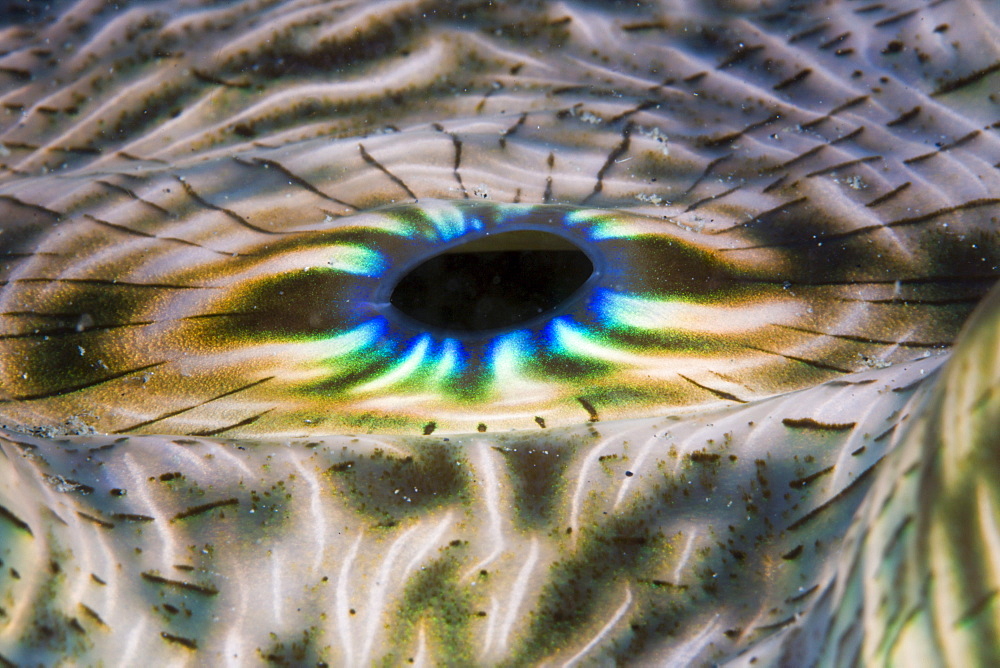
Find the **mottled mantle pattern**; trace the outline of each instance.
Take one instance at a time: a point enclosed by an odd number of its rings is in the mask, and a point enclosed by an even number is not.
[[[426,664],[650,663],[992,665],[1000,659],[1000,292],[988,294],[1000,271],[1000,6],[991,0],[616,2],[82,2],[6,5],[0,43],[0,665]],[[285,300],[282,280],[332,256],[351,275],[367,272],[356,251],[402,220],[471,199],[585,211],[605,239],[642,239],[634,266],[617,268],[641,286],[659,285],[667,246],[685,248],[724,278],[718,291],[650,313],[674,317],[627,333],[592,329],[531,376],[515,347],[479,394],[453,401],[428,390],[431,375],[398,370],[403,348],[355,362],[312,293]],[[402,242],[387,256],[390,269],[409,257]]]

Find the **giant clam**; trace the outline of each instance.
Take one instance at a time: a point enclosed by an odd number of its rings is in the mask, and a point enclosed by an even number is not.
[[[1000,8],[988,0],[555,2],[154,1],[120,4],[83,0],[49,6],[9,4],[0,40],[0,664],[133,664],[152,657],[176,664],[506,664],[631,662],[669,664],[989,663],[1000,659],[1000,454],[997,450],[1000,297],[994,289],[1000,262]]]

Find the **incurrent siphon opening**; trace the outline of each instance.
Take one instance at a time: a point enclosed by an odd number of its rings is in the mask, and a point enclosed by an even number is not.
[[[594,265],[583,251],[563,237],[542,231],[522,230],[481,237],[430,258],[405,275],[391,292],[390,303],[401,312],[422,324],[446,330],[472,332],[512,328],[559,309],[593,275]]]

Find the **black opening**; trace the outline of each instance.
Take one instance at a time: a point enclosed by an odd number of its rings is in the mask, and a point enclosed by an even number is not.
[[[514,327],[556,309],[587,281],[593,272],[593,265],[585,253],[562,237],[540,231],[518,231],[483,237],[430,258],[405,275],[393,290],[389,302],[406,315],[426,325],[452,331],[484,331]]]

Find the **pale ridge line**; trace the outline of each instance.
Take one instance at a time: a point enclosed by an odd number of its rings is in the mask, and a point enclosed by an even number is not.
[[[317,479],[313,472],[306,469],[300,461],[297,453],[291,451],[290,455],[293,464],[300,472],[310,488],[310,511],[313,517],[314,525],[308,533],[314,536],[316,541],[315,555],[312,567],[312,574],[315,575],[319,570],[322,564],[326,545],[326,521],[322,511],[321,490]]]
[[[630,434],[641,429],[647,429],[649,425],[643,424],[625,431],[617,433],[613,436],[606,439],[588,453],[581,465],[580,470],[576,477],[577,485],[572,498],[569,519],[569,525],[572,530],[573,542],[575,547],[578,533],[578,523],[584,489],[587,481],[586,474],[594,462],[603,454],[604,448],[613,443],[621,444],[626,438]]]
[[[592,639],[576,654],[563,665],[568,668],[578,662],[607,636],[621,619],[627,612],[632,602],[632,594],[630,588],[626,587],[626,594],[625,601],[621,604],[612,617]]]
[[[416,666],[432,665],[428,663],[428,655],[426,638],[425,625],[421,622],[418,633],[417,650],[413,658],[413,664]]]
[[[137,464],[131,452],[126,452],[124,456],[126,467],[125,473],[128,477],[128,484],[122,485],[123,488],[130,490],[130,498],[138,497],[143,503],[144,511],[157,520],[152,523],[162,543],[159,553],[162,563],[170,564],[177,563],[176,556],[176,547],[169,528],[169,520],[157,505],[153,503],[147,491],[146,477],[144,468]],[[181,446],[174,446],[175,450]],[[142,475],[136,476],[140,471]]]
[[[484,491],[484,503],[488,516],[488,534],[491,539],[490,542],[494,547],[493,551],[484,559],[471,568],[462,579],[474,578],[476,573],[495,560],[502,552],[505,546],[504,536],[502,530],[502,513],[500,507],[500,485],[494,461],[490,451],[490,447],[484,441],[476,441],[475,454],[479,460],[476,470],[482,477],[481,484]]]
[[[380,612],[384,607],[387,590],[394,563],[402,551],[410,536],[420,525],[414,525],[408,529],[393,542],[381,564],[376,577],[374,585],[368,598],[366,609],[366,627],[364,635],[364,642],[359,665],[368,665],[372,662],[370,658],[380,616]]]
[[[675,568],[673,575],[674,584],[680,584],[680,574],[690,557],[693,547],[694,542],[699,532],[696,530],[691,530],[686,544],[680,560]]]
[[[718,626],[718,620],[720,615],[717,613],[695,637],[675,648],[675,649],[663,663],[663,665],[678,666],[689,665],[700,652],[711,635]]]
[[[495,595],[490,597],[489,611],[487,617],[487,622],[483,644],[480,654],[481,659],[488,657],[493,644],[496,627],[496,621],[499,617],[499,603]]]
[[[241,625],[231,625],[224,643],[227,661],[227,665],[238,668],[242,665],[244,660],[239,657],[241,645]],[[229,591],[236,591],[239,598],[239,603],[234,610],[238,608],[237,612],[232,619],[237,620],[246,620],[247,596],[245,579],[239,569],[233,569],[234,575],[230,577],[237,579],[236,587],[228,586]]]
[[[280,627],[283,621],[283,614],[281,603],[281,574],[279,553],[277,547],[271,549],[271,558],[270,562],[271,566],[272,602],[272,612],[276,625]]]
[[[539,558],[539,546],[537,537],[532,537],[529,554],[518,574],[517,578],[512,589],[506,617],[501,627],[499,642],[501,649],[506,650],[509,645],[509,636],[517,615],[518,611],[527,591],[531,574]]]
[[[128,668],[137,664],[134,658],[138,649],[139,642],[144,633],[147,622],[147,618],[139,615],[136,625],[132,627],[128,635],[128,639],[124,650],[120,656],[121,660],[119,664],[123,668]]]
[[[428,539],[422,547],[407,564],[402,573],[405,578],[405,574],[416,570],[418,565],[425,557],[428,551],[440,542],[442,537],[450,525],[453,511],[448,511],[439,523],[434,533]]]
[[[44,563],[44,555],[50,551],[49,533],[38,530],[45,525],[39,518],[40,514],[32,511],[44,509],[46,503],[37,503],[37,498],[29,489],[26,493],[21,480],[36,480],[18,469],[17,462],[23,461],[20,456],[8,454],[6,447],[0,451],[10,461],[15,463],[10,468],[4,467],[5,471],[11,469],[14,473],[14,485],[6,484],[3,489],[11,500],[24,499],[26,504],[34,497],[36,499],[35,508],[30,509],[14,507],[14,511],[19,513],[22,520],[32,526],[32,535],[37,536],[31,542],[37,563]],[[27,572],[21,574],[22,592],[8,612],[3,627],[0,627],[0,638],[22,630],[21,618],[31,613],[35,592],[38,588],[41,569],[36,567]],[[51,503],[54,499],[54,492],[38,484],[46,502]],[[0,441],[0,447],[4,442]],[[74,519],[80,519],[74,515]],[[40,520],[32,522],[28,520]]]
[[[647,440],[635,461],[629,470],[633,473],[633,477],[626,476],[620,486],[611,510],[616,510],[633,482],[637,477],[646,459],[658,440],[658,438],[655,434]]]
[[[216,446],[213,450],[213,454],[220,455],[231,461],[248,477],[253,477],[254,474],[241,458],[231,452],[229,448],[224,447],[217,443],[213,442],[212,444]]]
[[[989,565],[992,571],[992,578],[995,583],[1000,577],[1000,508],[997,508],[992,499],[991,492],[981,481],[976,487],[976,498],[979,515],[980,532],[982,536],[982,542],[990,547],[985,552],[990,556]]]
[[[344,648],[345,658],[344,664],[350,666],[354,665],[352,636],[350,627],[348,594],[347,587],[348,576],[363,538],[363,532],[359,532],[358,536],[348,551],[340,570],[335,595],[337,615],[337,625],[341,643]]]

